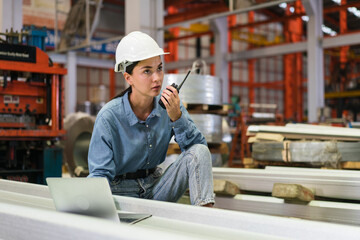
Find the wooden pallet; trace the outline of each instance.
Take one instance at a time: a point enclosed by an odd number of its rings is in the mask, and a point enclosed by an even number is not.
[[[360,162],[341,162],[340,167],[342,169],[351,169],[360,170]]]
[[[227,154],[229,153],[229,149],[227,144],[225,143],[208,143],[208,146],[211,153],[223,154]],[[180,154],[181,152],[179,145],[176,143],[170,143],[169,146],[167,153],[167,155],[176,154]]]
[[[184,102],[183,104],[188,111],[189,113],[196,114],[214,114],[226,116],[228,115],[229,105],[219,105],[201,104],[196,104],[186,103]]]
[[[360,162],[341,162],[338,167],[328,166],[320,164],[322,163],[314,164],[308,163],[294,162],[290,162],[270,161],[258,161],[251,158],[244,158],[243,164],[244,168],[264,168],[267,166],[276,166],[297,167],[313,168],[332,169],[346,169],[351,170],[349,169],[356,170],[360,170]]]
[[[297,162],[293,162],[273,161],[261,161],[255,160],[252,158],[244,158],[243,162],[244,168],[264,168],[267,166],[278,166],[297,167],[317,168],[320,168],[321,166],[320,164],[316,165],[316,164],[305,163]]]

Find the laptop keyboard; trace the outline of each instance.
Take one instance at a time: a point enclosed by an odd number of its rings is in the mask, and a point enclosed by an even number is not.
[[[147,214],[129,213],[118,213],[119,218],[121,223],[132,224],[138,223],[139,222],[152,216],[153,215]]]

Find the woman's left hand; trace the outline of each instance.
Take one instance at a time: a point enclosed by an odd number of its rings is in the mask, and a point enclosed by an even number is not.
[[[177,120],[181,117],[180,103],[180,99],[177,91],[174,87],[169,85],[163,92],[161,98],[161,99],[164,104],[166,108],[166,110],[170,118],[173,122]]]

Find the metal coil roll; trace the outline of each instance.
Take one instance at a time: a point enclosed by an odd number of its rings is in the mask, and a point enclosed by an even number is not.
[[[180,91],[180,97],[182,101],[191,104],[199,104],[220,105],[222,104],[221,91],[221,83],[219,78],[214,76],[206,75],[190,74],[182,87]],[[185,74],[165,74],[162,88],[165,89],[169,85],[175,82],[178,86],[182,82],[185,77]]]
[[[218,115],[212,114],[190,114],[191,119],[192,119],[197,127],[203,134],[205,138],[208,143],[221,143],[222,141],[222,117]]]
[[[64,127],[66,131],[66,140],[62,141],[64,156],[65,163],[71,176],[74,177],[86,177],[88,174],[88,170],[87,155],[92,132],[94,125],[95,121],[95,117],[91,116],[88,114],[81,112],[69,114],[64,120]]]

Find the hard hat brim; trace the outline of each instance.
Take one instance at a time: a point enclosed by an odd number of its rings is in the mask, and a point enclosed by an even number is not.
[[[161,52],[149,55],[139,59],[127,59],[126,61],[131,63],[133,62],[142,61],[153,57],[165,55],[170,54],[170,52],[164,52],[161,48],[160,50]],[[124,73],[126,70],[126,66],[122,68],[120,67],[119,69],[119,65],[123,63],[124,63],[124,61],[122,62],[116,63],[114,69],[115,72],[120,72]],[[130,65],[129,63],[128,65]]]

